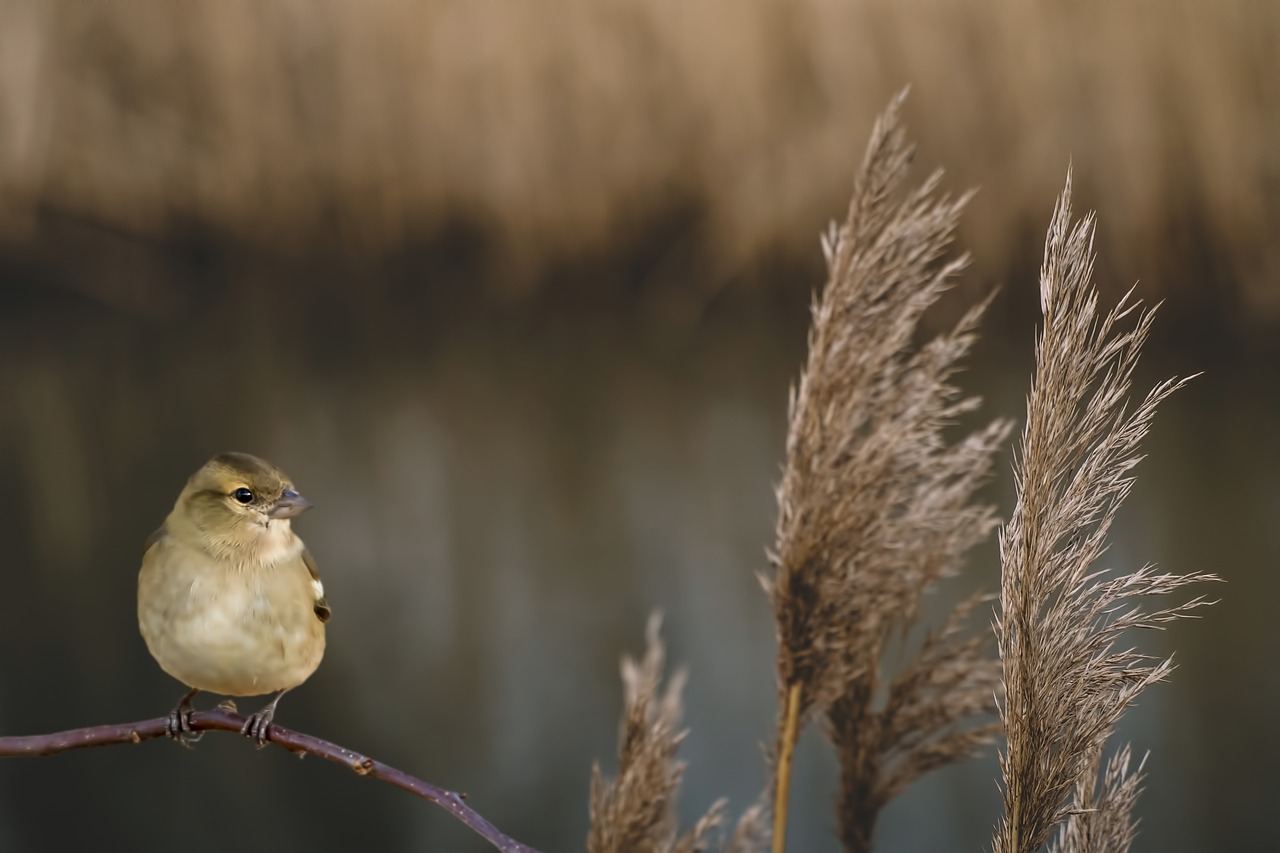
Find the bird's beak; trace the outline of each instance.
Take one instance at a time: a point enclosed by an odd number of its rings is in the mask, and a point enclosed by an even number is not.
[[[268,517],[272,519],[292,519],[314,505],[313,503],[292,489],[285,489],[281,496],[267,513]]]

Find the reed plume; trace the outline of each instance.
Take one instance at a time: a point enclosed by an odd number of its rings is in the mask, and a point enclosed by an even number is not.
[[[687,732],[681,729],[682,693],[687,673],[679,670],[664,686],[665,648],[660,636],[661,616],[654,613],[646,628],[646,653],[640,662],[625,656],[622,663],[625,705],[620,736],[617,777],[606,779],[598,763],[593,767],[590,800],[590,826],[587,842],[588,853],[697,853],[711,849],[714,834],[725,823],[726,800],[718,800],[690,829],[679,835],[676,797],[685,766],[675,755]],[[727,842],[717,848],[729,853],[756,853],[762,849],[767,832],[760,804],[745,811]]]
[[[1173,667],[1171,658],[1154,658],[1117,645],[1123,632],[1136,628],[1158,628],[1209,602],[1200,596],[1167,608],[1145,606],[1139,599],[1167,594],[1193,583],[1218,579],[1210,574],[1159,574],[1151,564],[1120,575],[1095,569],[1120,506],[1132,489],[1140,447],[1159,404],[1188,380],[1172,379],[1156,384],[1132,410],[1128,402],[1134,372],[1155,311],[1139,308],[1129,293],[1105,316],[1099,313],[1097,292],[1092,288],[1094,216],[1072,225],[1070,206],[1070,172],[1049,227],[1039,287],[1044,324],[1036,346],[1036,365],[1015,470],[1017,497],[1014,513],[999,536],[1002,570],[1000,611],[996,626],[1005,690],[1001,713],[1008,741],[1000,762],[1005,813],[993,839],[995,853],[1029,853],[1040,848],[1061,824],[1056,851],[1126,850],[1136,830],[1132,815],[1142,770],[1130,771],[1127,746],[1108,762],[1100,786],[1097,778],[1104,746],[1122,713],[1148,685],[1166,679]]]
[[[1077,782],[1072,810],[1049,849],[1050,853],[1123,853],[1129,849],[1137,833],[1138,822],[1134,814],[1137,799],[1145,775],[1143,769],[1145,759],[1130,773],[1131,751],[1127,743],[1109,759],[1099,785],[1097,779],[1101,753],[1097,751]]]
[[[807,361],[791,397],[785,468],[777,493],[779,508],[772,577],[765,582],[774,606],[779,645],[778,673],[781,690],[773,850],[783,850],[792,749],[805,724],[821,716],[841,764],[840,835],[846,851],[867,850],[879,809],[920,775],[969,755],[993,730],[972,724],[976,716],[993,711],[999,668],[982,653],[983,638],[967,637],[961,625],[977,598],[963,603],[943,628],[930,636],[898,677],[886,680],[880,662],[890,640],[915,624],[922,595],[959,569],[964,553],[991,532],[997,523],[992,508],[973,501],[1011,424],[999,419],[952,444],[943,436],[946,428],[980,402],[962,395],[949,381],[971,346],[985,303],[972,308],[955,328],[920,346],[912,343],[922,314],[941,296],[968,258],[946,256],[968,194],[955,199],[938,194],[940,171],[909,192],[902,188],[914,150],[901,127],[902,92],[875,123],[844,223],[825,235],[828,281],[813,305]]]

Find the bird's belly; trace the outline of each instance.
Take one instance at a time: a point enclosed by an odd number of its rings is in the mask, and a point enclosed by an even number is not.
[[[225,695],[248,696],[297,687],[318,668],[324,649],[323,628],[311,613],[286,612],[261,589],[233,585],[219,589],[201,588],[198,582],[166,612],[140,611],[140,627],[151,652],[165,672],[192,687]]]

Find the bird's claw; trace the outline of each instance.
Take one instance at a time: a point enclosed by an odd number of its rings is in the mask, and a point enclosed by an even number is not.
[[[259,749],[263,748],[267,745],[271,723],[275,710],[273,706],[269,706],[249,716],[241,730],[242,734],[256,741]]]
[[[191,725],[191,716],[194,710],[190,702],[196,691],[192,692],[184,696],[177,706],[171,711],[166,720],[166,735],[185,747],[189,748],[203,737],[203,732],[194,732]]]
[[[277,705],[286,690],[281,690],[276,692],[270,702],[260,710],[249,716],[241,730],[242,734],[256,741],[259,749],[265,747],[268,741],[271,727]]]

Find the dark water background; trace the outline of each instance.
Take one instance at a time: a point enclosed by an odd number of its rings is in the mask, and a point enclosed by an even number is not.
[[[645,615],[662,607],[672,661],[689,664],[686,814],[691,818],[721,795],[741,809],[761,786],[760,742],[769,739],[774,712],[772,620],[755,580],[771,537],[787,385],[803,354],[803,296],[778,313],[726,304],[695,328],[654,332],[623,311],[487,311],[481,306],[362,302],[355,282],[314,295],[236,281],[182,288],[185,309],[158,322],[68,297],[7,306],[3,332],[3,540],[8,546],[7,594],[0,601],[0,729],[21,734],[161,714],[181,692],[151,661],[135,629],[134,586],[140,543],[168,510],[186,475],[216,449],[246,448],[279,462],[318,506],[297,524],[320,561],[335,614],[321,671],[282,703],[281,721],[370,753],[440,784],[471,792],[472,804],[518,838],[551,851],[581,846],[591,761],[611,762],[620,701],[618,654],[640,651]],[[1274,361],[1218,343],[1187,347],[1171,321],[1147,354],[1147,378],[1203,367],[1207,372],[1161,411],[1135,493],[1117,528],[1111,557],[1121,566],[1154,559],[1171,570],[1216,569],[1231,582],[1207,617],[1140,640],[1153,653],[1177,652],[1181,668],[1127,715],[1122,734],[1151,755],[1139,850],[1263,849],[1275,832],[1267,808],[1279,792],[1274,780],[1275,634],[1270,630],[1280,497],[1275,488],[1280,411]],[[108,840],[136,850],[167,849],[483,849],[442,812],[336,769],[213,735],[190,752],[159,742],[0,765],[0,836],[7,850],[75,849]],[[976,849],[987,840],[998,806],[992,757],[930,778],[889,809],[880,831],[883,850]],[[965,382],[988,397],[986,412],[1019,415],[1034,328],[997,313]],[[832,760],[816,737],[799,756],[794,849],[830,850]],[[957,589],[994,580],[994,548],[984,548]],[[1007,513],[1012,492],[1006,463],[991,493]],[[1001,299],[1027,309],[1029,283]]]

